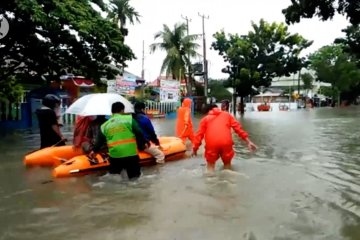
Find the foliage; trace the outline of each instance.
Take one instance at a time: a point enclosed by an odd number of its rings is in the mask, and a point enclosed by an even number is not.
[[[45,1],[35,0],[1,0],[0,15],[5,13],[10,25],[10,30],[7,36],[1,40],[0,51],[1,58],[0,63],[0,79],[4,80],[8,75],[21,74],[38,78],[43,75],[49,75],[49,79],[56,79],[65,72],[71,72],[75,74],[84,75],[95,80],[105,76],[111,78],[117,71],[110,67],[111,62],[125,66],[125,62],[134,58],[134,54],[128,46],[124,44],[124,38],[117,26],[108,19],[103,18],[91,5],[96,4],[104,11],[107,7],[102,0],[49,0]]]
[[[314,79],[312,75],[309,73],[303,73],[305,74],[301,74],[301,79],[303,82],[303,88],[306,90],[311,90],[313,87],[313,83]]]
[[[2,81],[0,81],[0,102],[10,101],[11,102],[16,102],[20,100],[20,98],[23,94],[23,90],[22,86],[18,83],[17,82],[14,76],[9,76],[8,78]]]
[[[93,88],[93,93],[106,93],[107,91],[107,84],[103,82],[98,82]]]
[[[166,51],[166,56],[163,62],[160,73],[166,72],[166,76],[171,76],[175,79],[184,79],[185,77],[186,70],[191,64],[190,58],[199,56],[196,50],[200,47],[195,41],[198,39],[199,35],[187,35],[187,28],[186,24],[182,23],[183,24],[175,24],[172,30],[170,27],[164,24],[163,26],[163,30],[154,35],[155,40],[159,39],[161,41],[151,44],[150,48],[151,52],[155,52],[157,50],[161,50]],[[187,84],[188,92],[191,92],[191,85]]]
[[[291,0],[292,4],[282,11],[285,16],[287,23],[291,23],[300,22],[300,18],[313,18],[311,17],[316,16],[323,20],[327,20],[333,18],[336,12],[346,16],[352,24],[360,24],[360,10],[359,1],[355,0],[316,0],[318,1],[310,0]]]
[[[323,86],[322,85],[318,91],[318,93],[323,95],[327,97],[332,97],[337,94],[332,87]]]
[[[240,36],[236,34],[230,34],[226,36],[224,31],[218,32],[214,34],[216,41],[212,43],[212,48],[218,51],[228,65],[222,71],[228,73],[232,82],[232,86],[235,86],[237,95],[244,97],[251,94],[253,85],[257,88],[261,86],[268,87],[274,77],[281,76],[288,76],[292,73],[294,73],[306,65],[305,59],[299,56],[301,51],[313,44],[298,34],[290,34],[285,24],[268,23],[261,19],[258,25],[252,22],[252,31],[249,31],[247,35]]]
[[[317,75],[317,80],[324,82],[330,83],[332,87],[333,93],[333,98],[337,95],[346,93],[347,91],[351,91],[352,88],[356,88],[360,83],[360,71],[356,65],[356,63],[352,61],[349,55],[343,52],[341,45],[332,45],[330,46],[325,46],[321,48],[316,52],[309,57],[311,64],[311,68],[315,70]]]
[[[110,3],[110,11],[108,17],[116,24],[120,27],[120,30],[124,37],[128,35],[128,29],[124,27],[126,26],[126,22],[128,19],[130,23],[134,25],[135,21],[140,22],[139,19],[140,15],[134,8],[129,5],[129,0],[111,0]]]
[[[358,65],[360,66],[360,26],[359,24],[357,25],[353,25],[349,26],[345,29],[341,30],[346,34],[345,38],[339,38],[335,40],[335,43],[339,44],[343,47],[343,51],[355,58],[353,59],[358,61]]]
[[[210,80],[209,83],[210,95],[211,97],[215,97],[217,101],[220,101],[226,99],[230,100],[232,96],[231,94],[226,88],[224,84],[225,82],[226,84],[226,80]]]

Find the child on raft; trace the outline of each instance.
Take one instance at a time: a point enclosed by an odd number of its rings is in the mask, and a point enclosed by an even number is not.
[[[195,136],[193,144],[193,151],[192,155],[197,156],[197,152],[201,144],[204,137],[205,137],[205,154],[204,154],[207,164],[207,173],[214,173],[215,169],[215,164],[220,156],[224,165],[224,169],[231,169],[231,161],[235,154],[233,147],[233,141],[231,131],[232,127],[238,136],[246,142],[250,151],[255,151],[257,147],[249,138],[247,132],[243,130],[241,126],[231,114],[226,111],[221,110],[213,103],[208,109],[208,114],[201,119],[198,130]]]

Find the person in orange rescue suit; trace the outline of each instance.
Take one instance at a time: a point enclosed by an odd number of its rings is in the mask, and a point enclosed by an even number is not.
[[[243,130],[241,126],[231,114],[225,111],[222,111],[214,104],[209,107],[207,116],[201,119],[197,133],[196,132],[193,148],[193,155],[197,156],[197,152],[201,144],[203,138],[205,137],[205,158],[207,162],[207,171],[211,173],[215,171],[215,164],[220,156],[224,165],[224,169],[231,169],[231,161],[235,154],[233,148],[233,141],[231,131],[231,127],[235,131],[238,136],[246,142],[248,147],[251,152],[257,149],[257,147],[248,137],[248,133]]]
[[[177,137],[181,138],[185,144],[187,137],[193,144],[194,138],[194,134],[192,121],[191,114],[191,108],[192,100],[189,98],[185,98],[182,103],[182,105],[178,110],[177,114],[176,133]]]
[[[221,110],[224,111],[229,112],[229,109],[230,101],[226,99],[224,100],[222,100],[221,103]]]

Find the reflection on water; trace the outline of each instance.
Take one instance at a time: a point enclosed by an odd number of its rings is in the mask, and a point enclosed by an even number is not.
[[[242,142],[235,140],[236,156],[234,160],[234,171],[221,170],[221,163],[215,176],[204,177],[204,161],[201,156],[143,169],[144,176],[136,182],[129,182],[118,176],[89,176],[78,178],[52,180],[49,169],[25,169],[22,164],[22,155],[39,146],[39,137],[36,132],[18,133],[1,139],[0,149],[2,153],[0,169],[0,214],[2,221],[0,228],[0,239],[171,239],[330,239],[360,239],[360,109],[356,108],[305,110],[294,112],[260,112],[248,113],[241,121],[253,140],[260,148],[256,153],[250,154]],[[174,135],[174,120],[155,120],[154,125],[160,135]],[[71,140],[71,128],[67,128],[65,135]]]

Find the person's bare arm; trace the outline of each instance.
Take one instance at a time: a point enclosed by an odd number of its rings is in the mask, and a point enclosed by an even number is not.
[[[58,124],[54,124],[53,126],[52,124],[52,130],[53,128],[54,132],[56,132],[61,139],[65,139],[64,138],[60,130],[60,128]]]

